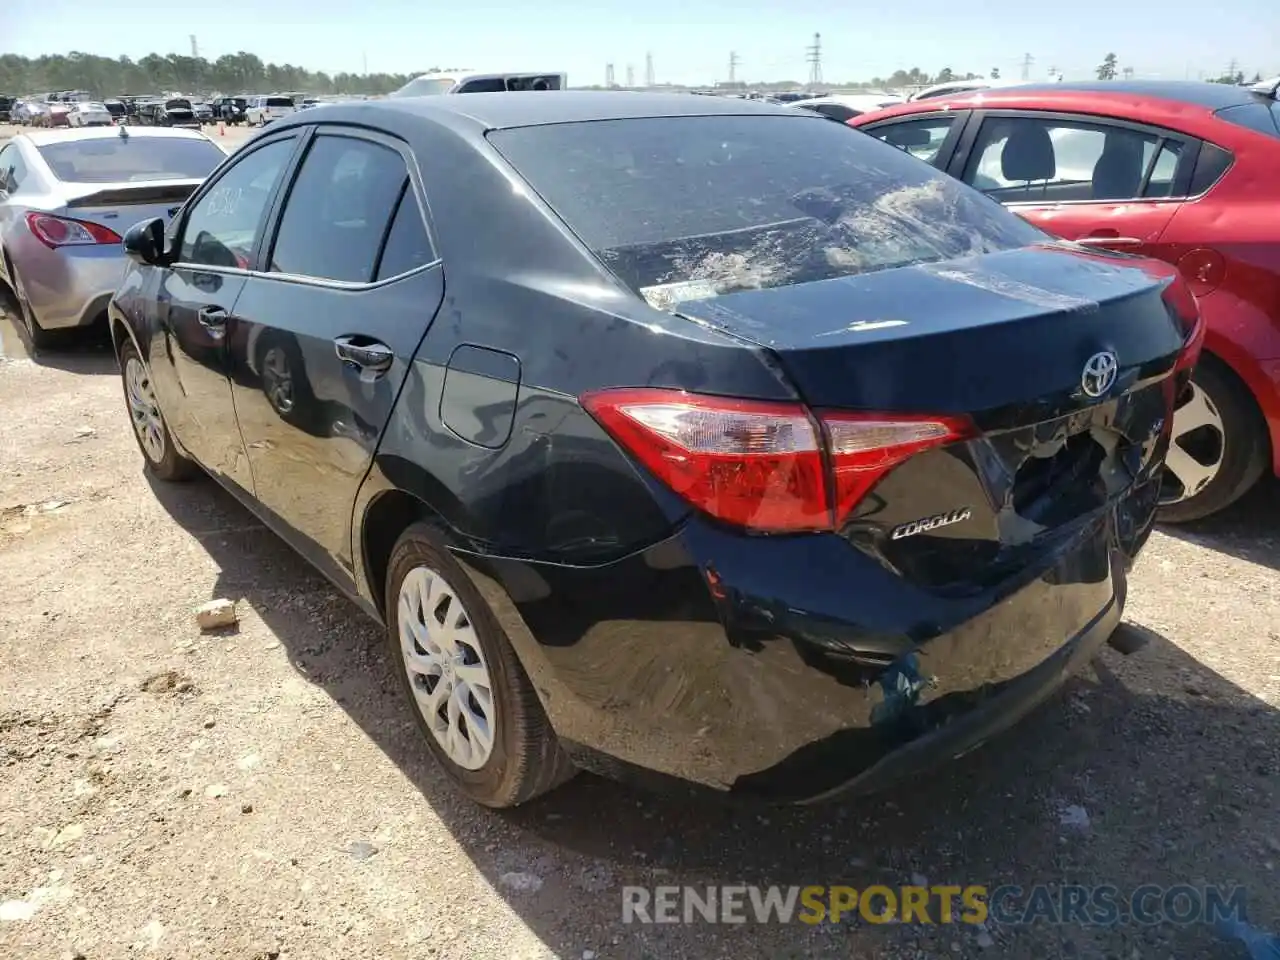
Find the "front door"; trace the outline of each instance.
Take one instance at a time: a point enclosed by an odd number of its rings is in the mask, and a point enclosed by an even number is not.
[[[176,234],[173,265],[158,272],[154,307],[163,349],[151,351],[151,372],[161,404],[182,445],[209,471],[251,492],[254,484],[236,422],[228,365],[228,340],[236,336],[235,307],[244,287],[254,250],[261,239],[270,204],[296,147],[296,138],[282,138],[252,149],[230,166],[223,169],[193,202]]]
[[[339,583],[352,578],[350,536],[352,506],[414,355],[443,298],[443,275],[429,241],[418,196],[410,178],[407,147],[370,133],[325,131],[313,137],[285,198],[274,233],[235,308],[244,335],[231,344],[237,414],[256,483],[257,501],[279,520],[278,530]]]
[[[1194,159],[1193,141],[1170,132],[1090,116],[1001,112],[984,114],[972,142],[958,152],[952,170],[966,182],[1007,205],[1009,209],[1055,236],[1101,248],[1171,260],[1160,239],[1185,195]]]

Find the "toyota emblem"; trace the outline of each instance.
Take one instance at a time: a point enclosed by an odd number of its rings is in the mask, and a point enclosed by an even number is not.
[[[1115,353],[1110,351],[1104,351],[1092,355],[1084,366],[1081,379],[1081,388],[1086,395],[1092,398],[1102,397],[1111,389],[1117,379],[1119,368],[1118,359]]]

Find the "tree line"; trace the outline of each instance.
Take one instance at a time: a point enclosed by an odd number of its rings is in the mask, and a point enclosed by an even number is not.
[[[264,63],[258,56],[244,51],[212,59],[174,54],[162,55],[153,53],[136,60],[124,56],[113,58],[80,52],[27,58],[11,54],[0,55],[0,93],[15,95],[82,89],[100,98],[124,95],[177,91],[188,93],[219,92],[230,95],[255,92],[300,91],[316,94],[384,94],[396,89],[414,76],[439,69],[433,67],[411,74],[370,73],[366,75],[348,72],[331,74],[288,64]]]

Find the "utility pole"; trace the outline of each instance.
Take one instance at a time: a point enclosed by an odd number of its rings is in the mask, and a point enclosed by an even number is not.
[[[606,88],[611,88],[615,86],[614,63],[607,63],[605,69],[605,84]]]
[[[810,65],[809,83],[811,87],[816,87],[822,84],[821,49],[821,42],[820,33],[815,32],[813,36],[813,43],[806,48],[806,60]]]
[[[1030,80],[1030,70],[1036,59],[1029,53],[1025,53],[1022,61],[1021,72],[1021,79],[1025,81]]]
[[[368,72],[367,52],[362,52],[362,64],[363,76],[367,78]]]
[[[736,69],[740,63],[740,59],[735,51],[731,51],[729,55],[728,70],[728,83],[732,85],[736,82]]]
[[[193,34],[189,36],[191,51],[191,56],[193,61],[194,79],[197,91],[200,89],[200,75],[199,58],[197,36]]]
[[[630,63],[626,65],[626,88],[632,88],[635,86],[634,79],[634,66]]]
[[[1122,73],[1125,80],[1131,80],[1133,76],[1135,71],[1133,67],[1125,67],[1122,69]]]
[[[647,52],[645,60],[645,86],[650,87],[655,86],[655,76],[652,52]]]

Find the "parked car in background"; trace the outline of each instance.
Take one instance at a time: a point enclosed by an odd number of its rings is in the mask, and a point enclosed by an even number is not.
[[[264,126],[272,121],[286,117],[294,113],[297,109],[294,102],[291,98],[283,96],[257,96],[250,99],[245,109],[245,118],[247,124],[255,126]]]
[[[788,106],[814,112],[833,120],[844,123],[857,116],[905,102],[902,97],[888,94],[862,94],[860,95],[829,95],[789,101]]]
[[[12,112],[18,98],[8,96],[0,95],[0,122],[9,123],[13,121]]]
[[[112,115],[103,103],[92,101],[74,103],[68,113],[69,126],[76,127],[111,126],[113,122]]]
[[[113,122],[118,123],[126,119],[127,115],[127,109],[125,104],[121,99],[115,98],[103,100],[103,105],[109,113]]]
[[[186,98],[168,98],[161,100],[151,100],[139,102],[137,106],[139,124],[152,126],[179,127],[198,129],[200,125],[196,117],[190,101]]]
[[[47,105],[47,110],[42,113],[42,126],[53,127],[69,127],[72,104],[65,102],[55,102]]]
[[[314,107],[320,105],[321,101],[316,98],[305,98],[297,103],[297,109],[301,110],[305,109],[309,109]]]
[[[213,122],[214,118],[212,107],[207,103],[203,101],[191,101],[191,108],[197,122],[201,124],[208,124]]]
[[[512,72],[496,73],[453,72],[427,74],[417,77],[387,96],[392,97],[411,97],[448,94],[523,91],[546,91],[563,90],[567,88],[567,74],[563,72]]]
[[[878,786],[973,748],[1029,710],[1096,653],[1122,619],[1128,568],[1151,532],[1174,395],[1195,360],[1203,328],[1184,280],[1165,263],[1112,256],[1059,242],[925,164],[802,110],[722,97],[567,92],[402,98],[298,112],[240,149],[185,205],[177,223],[141,222],[125,234],[131,265],[109,307],[129,419],[150,472],[163,481],[188,477],[199,463],[385,625],[390,654],[425,741],[447,775],[479,803],[519,804],[567,779],[575,769],[649,768],[732,793],[796,801]]]
[[[40,105],[28,100],[20,99],[15,101],[11,108],[11,122],[16,125],[23,126],[31,125]]]
[[[1162,496],[1163,520],[1191,521],[1215,513],[1241,497],[1263,474],[1280,473],[1280,219],[1274,215],[1280,191],[1280,110],[1274,93],[1206,82],[1115,82],[1026,85],[917,103],[853,121],[854,126],[909,151],[983,191],[1050,232],[1089,246],[1154,257],[1176,265],[1197,294],[1208,328],[1205,352],[1192,384],[1180,399]]]
[[[19,316],[35,348],[47,347],[57,332],[84,327],[101,319],[124,266],[120,234],[140,217],[168,218],[227,155],[208,137],[194,132],[122,126],[61,131],[36,131],[20,134],[0,147],[0,174],[7,178],[5,192],[0,194],[0,278],[12,289],[19,306]]]
[[[1014,85],[1022,81],[998,79],[980,78],[967,80],[954,79],[929,86],[913,94],[907,99],[911,102],[986,90],[1003,88]]]
[[[214,120],[223,122],[232,125],[237,125],[244,122],[246,118],[245,111],[248,104],[248,97],[221,97],[211,101]]]

